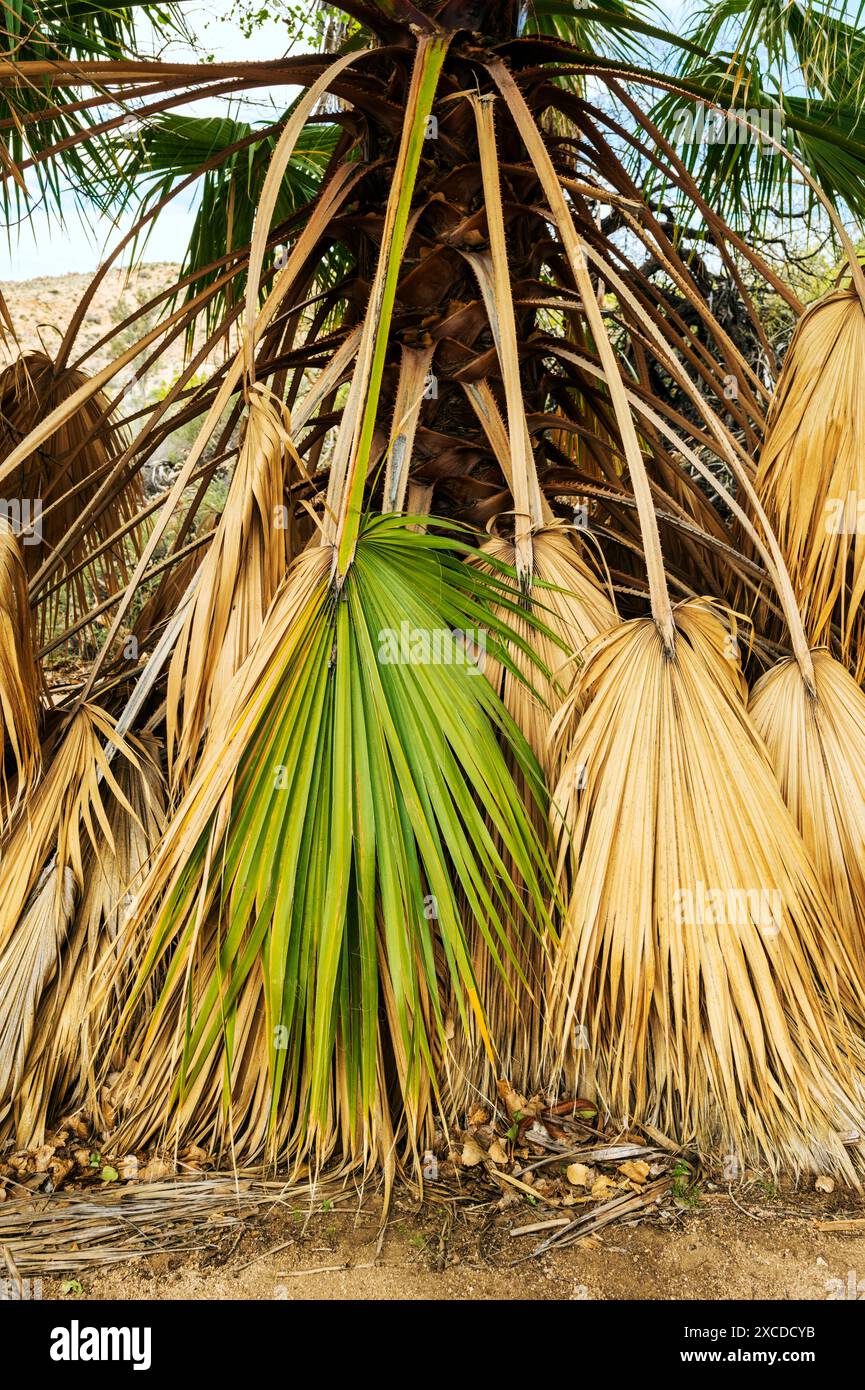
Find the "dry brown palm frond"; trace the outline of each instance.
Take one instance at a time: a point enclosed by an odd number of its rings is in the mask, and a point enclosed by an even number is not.
[[[847,949],[865,971],[865,879],[858,868],[865,824],[862,769],[865,764],[865,697],[848,672],[826,649],[810,650],[790,571],[757,489],[731,451],[727,460],[753,518],[759,523],[762,535],[732,497],[726,500],[773,578],[789,633],[795,660],[783,660],[761,678],[754,692],[751,713],[766,742],[786,802],[802,834],[834,912],[837,929]],[[699,464],[702,475],[720,491],[717,481]]]
[[[25,570],[19,542],[7,522],[3,518],[0,522],[0,828],[34,786],[41,769],[41,751],[39,741],[39,723],[41,680],[34,644]],[[15,789],[13,795],[6,771],[6,752],[11,752],[15,766]]]
[[[112,1010],[119,1005],[138,963],[144,944],[124,931],[152,854],[166,829],[165,788],[160,765],[160,744],[151,736],[125,736],[125,747],[135,756],[117,759],[111,764],[121,796],[111,796],[108,813],[113,851],[109,856],[101,839],[89,848],[92,873],[89,867],[78,916],[86,926],[94,965],[106,979],[110,972],[110,987],[104,992],[96,980],[91,991],[95,1005],[92,1032],[99,1036],[113,1025]]]
[[[71,868],[67,868],[61,877],[55,864],[46,869],[21,918],[17,935],[0,957],[0,1121],[10,1111],[13,1101],[20,1093],[30,1047],[34,1036],[40,1001],[56,973],[60,950],[74,916],[77,884]]]
[[[47,771],[7,839],[0,862],[0,1105],[12,1097],[32,1038],[39,1003],[57,968],[73,915],[69,907],[85,886],[89,847],[100,847],[103,854],[114,854],[114,842],[103,798],[111,794],[129,811],[129,804],[115,777],[103,739],[125,758],[137,763],[133,750],[118,736],[109,717],[95,706],[85,706],[76,714],[50,758]]]
[[[765,751],[734,685],[717,677],[718,638],[708,638],[701,604],[678,608],[675,658],[670,660],[653,622],[636,619],[596,642],[571,698],[588,700],[553,798],[562,866],[571,898],[551,984],[552,1034],[558,1057],[579,1089],[594,1082],[606,1106],[623,1121],[647,1121],[703,1150],[779,1168],[855,1173],[843,1134],[862,1127],[865,1070],[849,1021],[862,1013],[851,982],[857,979],[803,842],[781,797]]]
[[[49,550],[60,542],[103,482],[122,451],[122,435],[110,415],[108,397],[98,391],[73,409],[51,434],[3,481],[2,494],[7,506],[21,507],[22,523],[35,533],[24,547],[24,559],[30,576],[41,567]],[[77,568],[89,554],[133,518],[142,500],[139,476],[131,474],[125,485],[116,489],[85,535],[65,556],[62,573],[79,570],[47,600],[40,615],[41,634],[51,630],[59,614],[68,622],[86,612],[91,605],[93,590],[102,597],[119,589],[127,580],[135,557],[136,533],[131,531],[125,541],[110,545],[84,569]],[[60,409],[88,380],[85,374],[71,367],[57,373],[52,359],[44,353],[30,350],[0,372],[0,462],[7,457],[53,410]]]
[[[535,621],[521,621],[511,614],[510,625],[534,655],[511,643],[508,649],[516,670],[512,672],[487,656],[484,670],[524,734],[542,766],[549,767],[549,726],[571,684],[585,646],[617,621],[616,609],[581,554],[571,528],[553,522],[532,535],[534,581],[531,592],[531,610]],[[483,552],[499,565],[515,566],[515,547],[512,541],[494,537],[483,545]],[[551,635],[537,627],[541,622]]]
[[[155,740],[126,739],[138,761],[116,759],[116,778],[126,803],[105,790],[111,841],[102,835],[85,849],[85,883],[76,907],[74,890],[70,896],[75,918],[59,953],[59,965],[39,1005],[36,1027],[13,1108],[15,1142],[20,1148],[42,1145],[50,1118],[89,1102],[91,1115],[97,1123],[102,1118],[96,1092],[96,1075],[100,1062],[100,1046],[115,1026],[130,978],[144,949],[141,939],[131,939],[125,929],[134,906],[134,895],[164,828],[164,791]],[[123,1061],[120,1055],[111,1059],[112,1067]],[[144,1010],[152,1001],[145,997]]]
[[[512,643],[509,655],[529,684],[524,684],[516,674],[492,664],[488,674],[542,764],[546,762],[550,720],[571,680],[571,673],[561,676],[586,642],[615,622],[616,611],[578,550],[569,528],[556,524],[539,484],[520,381],[517,336],[508,267],[501,190],[497,165],[492,98],[471,97],[478,135],[490,246],[489,256],[470,252],[468,257],[478,279],[502,370],[507,411],[507,428],[487,381],[465,386],[466,393],[485,431],[514,497],[514,542],[492,539],[483,549],[493,560],[514,566],[521,580],[528,602],[552,635],[539,634],[528,622],[519,631],[520,637],[534,644],[549,678],[543,678],[543,690],[536,689],[537,668],[526,653]],[[552,587],[537,588],[536,579]]]
[[[845,667],[824,648],[808,651],[801,628],[794,635],[795,658],[777,663],[755,684],[750,707],[751,715],[766,744],[784,799],[794,818],[831,905],[836,933],[858,965],[860,982],[865,985],[865,877],[861,863],[865,823],[865,696]]]
[[[550,721],[573,679],[573,665],[584,645],[616,622],[616,608],[581,553],[581,543],[574,529],[556,521],[545,499],[540,500],[541,527],[532,531],[530,539],[534,583],[526,596],[534,616],[548,631],[539,630],[536,623],[510,616],[512,630],[535,651],[542,670],[523,648],[511,642],[508,653],[520,676],[488,658],[483,669],[525,735],[542,766],[548,763]],[[508,434],[490,387],[484,382],[465,387],[508,483],[512,487],[513,471]],[[496,566],[503,564],[516,569],[516,544],[504,538],[492,537],[482,548]],[[530,449],[525,456],[533,477],[534,464]]]
[[[135,620],[131,633],[138,643],[139,650],[144,650],[152,641],[157,630],[171,619],[206,555],[204,546],[196,546],[164,572],[158,584],[143,604]],[[202,522],[200,535],[209,535],[216,529],[220,518],[214,511]]]
[[[169,760],[174,785],[187,783],[212,712],[255,642],[270,604],[287,571],[287,527],[280,525],[287,468],[291,459],[300,467],[290,436],[288,410],[260,384],[249,391],[246,431],[222,516],[203,562],[194,597],[178,639],[169,674],[166,721]]]
[[[855,962],[833,929],[831,908],[775,781],[764,745],[745,712],[739,680],[723,673],[727,633],[699,601],[672,611],[646,468],[615,356],[587,273],[585,254],[547,152],[521,93],[502,64],[491,69],[530,153],[566,249],[609,389],[637,505],[653,616],[620,625],[594,643],[569,699],[588,705],[575,727],[567,711],[559,721],[567,742],[553,802],[562,878],[570,900],[550,983],[550,1048],[579,1090],[594,1084],[622,1124],[647,1121],[698,1147],[793,1169],[827,1167],[855,1178],[856,1167],[844,1144],[845,1131],[863,1132],[865,1055],[854,1031],[862,1024],[861,986]],[[774,578],[786,604],[790,585],[767,529]],[[800,634],[792,638],[806,668]]]
[[[754,687],[748,710],[767,747],[785,800],[799,828],[814,865],[831,898],[838,923],[851,949],[857,954],[865,978],[865,753],[865,695],[844,667],[824,649],[812,652],[815,695],[809,695],[795,661],[784,661],[765,674]]]
[[[808,309],[797,326],[776,389],[756,478],[757,490],[778,535],[812,645],[829,644],[834,622],[840,627],[840,654],[858,680],[865,674],[865,626],[861,609],[865,590],[865,504],[865,396],[861,381],[865,344],[865,310],[855,289],[838,289]]]
[[[845,667],[824,648],[810,649],[785,560],[759,497],[746,473],[730,462],[744,496],[761,527],[765,542],[735,501],[729,503],[773,576],[790,636],[794,659],[780,661],[761,678],[754,690],[750,710],[757,728],[764,738],[786,802],[798,826],[834,912],[838,932],[865,980],[865,878],[858,866],[865,829],[865,697]]]
[[[214,1005],[207,998],[211,981],[220,974],[220,953],[224,928],[204,897],[196,911],[193,929],[196,969],[188,973],[167,969],[159,1006],[148,1019],[137,1007],[134,1016],[124,1016],[112,1044],[128,1051],[130,1059],[125,1072],[120,1146],[149,1142],[164,1132],[170,1120],[176,1142],[225,1143],[233,1154],[244,1152],[254,1159],[261,1158],[272,1122],[267,1101],[269,1036],[264,1006],[265,982],[259,972],[252,972],[232,1010],[231,1046],[215,1047],[191,1085],[176,1100],[177,1072],[184,1046],[183,1034],[189,1014]],[[231,822],[234,787],[233,748],[251,734],[268,698],[268,669],[284,647],[301,642],[305,617],[323,602],[333,556],[327,549],[315,545],[298,556],[253,653],[236,675],[209,731],[192,782],[170,822],[136,902],[133,929],[142,931],[168,900],[167,885],[182,872],[204,836],[219,836]],[[287,1107],[274,1140],[281,1148],[288,1142],[294,1122],[293,1107]]]
[[[865,825],[862,768],[865,764],[865,697],[845,668],[825,649],[810,650],[792,579],[779,543],[754,483],[731,451],[727,461],[760,532],[732,496],[725,500],[763,560],[768,573],[773,579],[793,650],[793,661],[784,659],[763,676],[756,687],[751,712],[764,738],[787,804],[799,828],[835,914],[836,926],[848,952],[865,971],[865,879],[857,868]],[[694,458],[703,477],[725,496],[717,480]]]

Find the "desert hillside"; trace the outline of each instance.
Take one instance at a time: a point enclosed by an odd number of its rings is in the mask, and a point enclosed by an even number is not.
[[[75,308],[93,278],[90,273],[47,276],[17,281],[0,281],[0,290],[14,325],[18,346],[13,341],[0,341],[0,363],[10,360],[18,350],[40,349],[53,356]],[[146,305],[176,282],[179,266],[166,263],[142,264],[137,270],[110,269],[97,289],[79,330],[76,350],[71,355],[72,363],[87,354],[83,367],[91,374],[117,353],[120,344],[115,343],[110,350],[99,346],[103,338],[138,307]],[[181,342],[171,346],[161,355],[160,372],[167,376],[175,373],[182,360]],[[147,314],[147,325],[155,324],[166,309],[164,301]],[[142,330],[137,327],[122,334],[122,347],[131,344]]]

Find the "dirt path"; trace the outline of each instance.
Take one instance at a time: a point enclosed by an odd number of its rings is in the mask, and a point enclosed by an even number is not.
[[[493,1299],[790,1299],[865,1298],[865,1201],[849,1196],[825,1200],[807,1192],[767,1196],[760,1192],[708,1193],[692,1207],[667,1206],[661,1214],[634,1226],[619,1225],[562,1251],[513,1263],[532,1248],[538,1236],[512,1238],[510,1231],[540,1218],[528,1207],[466,1211],[397,1199],[377,1256],[378,1218],[374,1202],[358,1208],[356,1195],[312,1214],[287,1202],[241,1231],[210,1238],[202,1227],[200,1248],[181,1254],[162,1254],[80,1276],[80,1288],[64,1289],[59,1280],[44,1281],[44,1296],[68,1301],[98,1299],[284,1300]],[[859,1228],[826,1230],[827,1221],[858,1220]]]

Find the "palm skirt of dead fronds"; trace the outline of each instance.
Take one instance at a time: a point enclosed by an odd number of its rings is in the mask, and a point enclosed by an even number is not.
[[[710,1152],[731,1154],[744,1164],[854,1174],[855,1166],[846,1140],[864,1132],[865,1082],[857,972],[834,928],[832,910],[772,774],[764,746],[748,718],[736,683],[718,671],[722,638],[706,635],[706,614],[689,604],[677,610],[675,654],[670,658],[652,621],[625,623],[595,644],[571,697],[588,701],[553,798],[561,863],[570,892],[567,919],[551,982],[552,1033],[559,1063],[580,1089],[589,1082],[621,1123],[648,1123]]]
[[[655,171],[710,221],[689,175],[614,73],[556,36],[524,32],[521,5],[487,5],[487,44],[460,23],[472,5],[425,5],[437,21],[418,26],[411,4],[361,6],[380,43],[292,65],[305,89],[275,130],[255,218],[229,216],[238,237],[116,329],[124,348],[88,379],[94,355],[27,353],[0,375],[0,502],[38,502],[42,545],[0,534],[0,702],[4,763],[0,869],[0,1121],[3,1137],[36,1143],[69,1104],[106,1126],[121,1151],[171,1138],[242,1160],[305,1163],[416,1160],[438,1125],[504,1071],[523,1089],[595,1090],[622,1127],[655,1126],[678,1142],[772,1168],[819,1168],[852,1178],[863,1165],[849,1135],[865,1132],[862,980],[865,699],[852,682],[864,669],[865,527],[848,525],[847,494],[862,495],[864,326],[860,301],[839,290],[801,320],[766,431],[768,340],[740,270],[802,309],[775,274],[713,215],[710,230],[736,314],[719,321],[688,241],[673,235],[619,156],[621,102],[647,137]],[[53,687],[39,750],[40,682],[29,633],[28,578],[44,658],[82,631],[97,656]],[[334,93],[341,105],[307,199],[286,215],[292,160],[308,119],[320,125]],[[734,606],[757,615],[749,675],[784,657],[783,615],[799,669],[779,664],[757,685],[752,708],[723,613]],[[158,401],[124,392],[185,332],[191,356]],[[137,480],[176,443],[183,454],[164,497],[142,501]],[[764,439],[757,485],[781,539],[815,653],[813,675],[789,581],[750,479]],[[594,550],[566,526],[583,491],[590,502]],[[227,501],[212,533],[200,521],[231,463]],[[176,803],[160,841],[162,771]],[[487,640],[485,680],[470,654],[479,631]],[[129,630],[148,657],[119,660]],[[118,735],[139,720],[161,743]],[[170,106],[174,70],[156,84]],[[419,496],[424,518],[402,513]]]

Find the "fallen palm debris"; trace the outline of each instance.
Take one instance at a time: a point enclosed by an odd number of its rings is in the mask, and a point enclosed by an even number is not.
[[[217,1160],[192,1144],[176,1154],[144,1150],[117,1156],[109,1142],[88,1137],[83,1121],[71,1117],[37,1149],[21,1150],[0,1158],[0,1243],[18,1276],[73,1275],[90,1268],[167,1252],[209,1253],[218,1233],[235,1226],[239,1234],[276,1203],[290,1198],[294,1206],[345,1197],[360,1204],[364,1198],[350,1186],[350,1170],[338,1169],[311,1182],[212,1171]],[[561,1210],[561,1217],[513,1227],[510,1237],[551,1231],[532,1254],[579,1239],[610,1223],[650,1211],[666,1194],[691,1181],[694,1168],[664,1136],[622,1135],[603,1129],[595,1105],[582,1097],[551,1104],[540,1097],[526,1098],[501,1081],[497,1101],[475,1107],[464,1129],[448,1135],[440,1131],[424,1160],[424,1195],[433,1202],[468,1207],[510,1221],[517,1210]]]
[[[90,1189],[15,1197],[0,1205],[0,1248],[7,1252],[7,1264],[14,1277],[58,1276],[165,1252],[194,1251],[205,1254],[213,1245],[216,1234],[228,1227],[240,1227],[271,1207],[286,1190],[285,1182],[224,1175],[202,1178],[176,1178],[169,1181],[122,1184],[96,1192]],[[313,1187],[296,1183],[291,1190],[296,1199],[309,1198]],[[314,1189],[317,1196],[327,1189],[319,1182]]]

